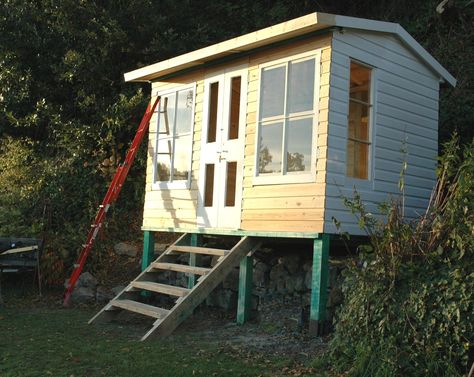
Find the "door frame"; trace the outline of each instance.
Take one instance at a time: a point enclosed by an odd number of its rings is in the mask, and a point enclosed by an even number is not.
[[[203,111],[201,133],[201,147],[199,172],[198,193],[197,223],[198,227],[230,229],[239,229],[241,222],[242,190],[243,190],[244,166],[245,136],[247,105],[248,67],[247,62],[217,70],[205,75],[204,84]],[[226,149],[226,143],[237,143],[238,158],[232,159],[237,161],[235,204],[232,208],[232,214],[230,217],[228,207],[224,207],[226,168],[225,159],[221,160],[218,153]],[[230,85],[232,77],[241,76],[241,84],[238,139],[228,140],[229,123],[231,91]],[[207,144],[208,125],[210,110],[210,83],[219,82],[218,105],[217,114],[218,124],[216,132],[216,142],[211,145]],[[206,180],[205,174],[206,164],[211,161],[215,162],[214,180],[213,207],[204,207],[204,200]],[[219,124],[225,124],[224,129],[220,129]],[[214,154],[214,159],[210,156],[205,153]],[[224,222],[223,212],[226,214]],[[223,136],[223,131],[227,133]]]

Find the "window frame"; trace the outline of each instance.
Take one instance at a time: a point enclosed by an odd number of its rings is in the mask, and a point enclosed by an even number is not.
[[[346,147],[345,152],[346,156],[344,177],[345,175],[345,185],[348,186],[358,187],[364,189],[371,189],[373,185],[374,170],[375,132],[375,122],[376,108],[377,70],[375,66],[355,58],[349,56],[348,63],[347,106],[347,119],[346,142]],[[353,62],[363,67],[370,69],[369,102],[369,107],[368,111],[369,117],[368,127],[369,129],[367,142],[356,140],[357,142],[362,142],[368,145],[367,170],[367,179],[347,176],[348,156],[349,126],[350,92],[350,65]]]
[[[321,50],[313,50],[260,64],[258,67],[259,75],[259,83],[257,93],[257,98],[255,143],[254,162],[253,185],[289,184],[294,183],[310,183],[316,181],[316,167],[318,155],[317,138],[318,138],[319,114]],[[310,60],[311,58],[315,61],[314,83],[313,109],[296,113],[288,114],[288,67],[291,62]],[[312,130],[313,131],[311,147],[311,168],[309,171],[295,172],[287,172],[287,160],[285,150],[288,143],[288,122],[292,120],[304,119],[308,119],[312,113]],[[278,173],[267,173],[263,175],[259,174],[259,141],[261,133],[261,125],[274,123],[279,121],[283,122],[282,155],[282,171]],[[268,117],[264,119],[260,120],[261,104],[261,99],[263,80],[263,71],[269,67],[276,68],[280,66],[286,67],[285,75],[284,112],[281,116]]]
[[[153,155],[152,178],[152,190],[173,189],[189,189],[191,185],[192,170],[193,148],[194,137],[195,117],[196,95],[196,83],[192,83],[190,84],[185,84],[157,91],[155,95],[163,97],[175,93],[176,95],[176,101],[178,92],[189,89],[193,91],[193,102],[191,112],[191,122],[189,134],[190,136],[190,143],[189,147],[191,152],[189,158],[188,167],[189,165],[189,174],[187,180],[161,181],[157,181],[157,167],[159,135],[159,106],[157,106],[158,110],[155,111],[156,117],[155,123],[156,125]],[[176,115],[173,127],[173,133],[172,137],[173,141],[173,164],[174,162],[174,149],[176,137],[175,131],[176,129]],[[173,165],[170,170],[174,168]]]

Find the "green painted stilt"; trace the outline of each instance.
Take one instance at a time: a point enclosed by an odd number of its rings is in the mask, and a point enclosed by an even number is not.
[[[240,262],[239,281],[238,299],[237,316],[237,324],[243,324],[249,320],[250,316],[251,308],[252,288],[253,278],[253,257],[249,256],[245,256]]]
[[[326,319],[326,309],[328,294],[329,258],[329,252],[330,236],[326,234],[322,234],[320,238],[314,240],[313,249],[312,287],[311,296],[310,321],[310,333],[316,335],[322,335],[324,326],[323,326]]]
[[[141,269],[144,270],[148,267],[153,260],[154,256],[154,232],[148,231],[144,231],[143,251]]]
[[[141,268],[143,272],[149,265],[150,265],[154,258],[154,232],[148,231],[144,231],[143,250]],[[141,294],[142,297],[150,297],[151,293],[147,291],[142,291]]]

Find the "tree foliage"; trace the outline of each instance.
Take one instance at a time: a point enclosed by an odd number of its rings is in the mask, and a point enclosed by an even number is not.
[[[74,254],[82,243],[78,239],[88,225],[105,190],[117,163],[123,158],[148,99],[149,84],[124,84],[122,77],[124,72],[279,22],[315,11],[321,11],[400,22],[411,33],[459,79],[459,85],[454,89],[446,88],[442,90],[440,135],[445,138],[456,128],[465,140],[472,138],[473,102],[473,31],[471,27],[474,6],[467,0],[450,1],[443,14],[436,13],[437,1],[375,0],[351,2],[339,0],[256,0],[218,0],[206,3],[190,0],[175,1],[131,0],[5,0],[0,3],[0,207],[0,236],[35,234],[43,227],[41,216],[45,203],[49,203],[53,214],[49,230],[67,254]],[[121,211],[140,211],[144,187],[144,153],[143,148],[120,200]]]

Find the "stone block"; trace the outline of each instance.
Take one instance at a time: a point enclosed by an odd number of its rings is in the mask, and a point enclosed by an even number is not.
[[[237,304],[237,293],[232,290],[220,288],[216,288],[207,298],[205,303],[209,306],[213,306],[221,308],[227,311],[234,310]]]
[[[137,245],[132,244],[128,242],[120,242],[114,245],[114,250],[116,254],[131,257],[136,257],[139,251],[139,249]]]
[[[306,289],[311,290],[312,286],[312,269],[311,269],[307,271],[305,277],[304,282]]]
[[[72,302],[77,303],[90,303],[95,301],[95,291],[93,288],[89,287],[76,287],[73,291],[71,297]]]
[[[154,253],[160,255],[167,249],[169,245],[167,244],[159,243],[155,243],[154,246]]]
[[[239,268],[234,268],[226,277],[223,282],[223,288],[226,289],[230,289],[236,291],[238,291],[239,279]]]
[[[124,285],[118,285],[120,286],[113,287],[111,290],[114,295],[114,296],[118,295],[121,291],[125,289],[127,287]]]
[[[76,283],[76,288],[83,287],[85,287],[94,289],[98,286],[98,281],[92,274],[88,272],[83,272],[79,277]]]
[[[106,288],[102,286],[98,286],[96,292],[95,298],[97,303],[106,303],[110,301],[114,296],[114,295],[111,291]]]

